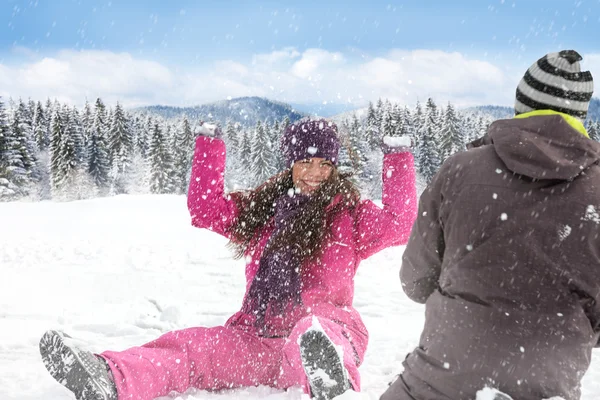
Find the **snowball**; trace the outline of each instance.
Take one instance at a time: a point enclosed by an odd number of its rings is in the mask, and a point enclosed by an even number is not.
[[[565,225],[560,228],[559,227],[558,233],[559,239],[560,241],[564,241],[571,233],[572,229],[569,225]]]
[[[582,220],[595,222],[596,224],[600,224],[600,215],[596,210],[596,208],[592,205],[588,205],[586,209],[586,211],[584,217],[582,217]]]
[[[383,139],[384,144],[390,147],[410,147],[411,145],[411,138],[407,136],[391,137],[393,136],[384,136]]]
[[[214,136],[217,128],[217,126],[213,124],[204,123],[198,128],[197,133],[202,135],[209,136]]]

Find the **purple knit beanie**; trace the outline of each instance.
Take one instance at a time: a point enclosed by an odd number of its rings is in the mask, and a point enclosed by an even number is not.
[[[287,166],[290,168],[295,161],[316,157],[326,159],[337,165],[340,142],[337,133],[337,126],[332,122],[321,119],[318,120],[302,120],[288,126],[281,139],[281,149],[286,159]]]

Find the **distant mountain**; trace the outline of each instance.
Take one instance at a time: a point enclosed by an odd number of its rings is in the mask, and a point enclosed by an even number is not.
[[[514,114],[514,108],[511,107],[487,105],[483,106],[471,107],[463,110],[467,112],[479,113],[483,114],[488,115],[495,119],[511,118]],[[589,105],[588,114],[588,120],[600,121],[600,98],[592,98]]]
[[[337,105],[299,104],[293,105],[258,97],[242,97],[229,100],[224,100],[192,107],[150,106],[133,109],[132,112],[147,112],[159,115],[167,119],[177,118],[186,114],[191,120],[205,120],[218,121],[224,126],[227,121],[237,122],[246,127],[254,126],[258,120],[265,121],[282,120],[286,115],[293,122],[307,116],[318,116],[325,117],[339,123],[346,119],[350,119],[354,113],[361,119],[365,118],[367,108],[350,109],[347,105]],[[458,110],[464,114],[481,114],[496,119],[511,118],[514,114],[513,107],[490,105],[484,105]],[[588,119],[600,121],[600,98],[593,98],[590,103],[588,114]]]
[[[591,120],[600,121],[600,99],[598,98],[592,98],[588,111],[588,119]]]
[[[352,104],[344,103],[328,103],[312,103],[308,104],[292,103],[292,106],[297,110],[308,114],[312,116],[324,117],[325,118],[330,118],[335,116],[346,112],[350,113],[356,110]]]
[[[501,106],[489,105],[483,106],[476,106],[459,110],[464,113],[471,114],[482,114],[490,117],[494,119],[501,119],[512,118],[514,115],[514,108],[512,107]]]
[[[282,120],[286,115],[293,122],[306,116],[309,114],[298,111],[288,104],[259,97],[242,97],[229,100],[224,100],[191,107],[183,107],[161,106],[161,105],[142,107],[131,110],[133,112],[146,112],[159,115],[166,119],[177,118],[186,114],[190,120],[202,120],[220,122],[223,126],[229,121],[235,122],[247,127],[255,125],[258,120],[263,121],[267,120],[271,122],[278,120]]]

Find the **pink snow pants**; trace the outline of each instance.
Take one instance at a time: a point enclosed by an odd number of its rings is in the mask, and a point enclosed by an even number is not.
[[[309,391],[308,384],[301,362],[298,339],[312,324],[312,315],[302,319],[296,324],[288,338],[268,338],[260,337],[233,327],[191,328],[167,333],[155,340],[140,347],[135,347],[119,352],[108,351],[100,354],[108,363],[114,377],[119,400],[150,400],[167,395],[172,391],[183,393],[191,387],[203,390],[215,390],[264,385],[283,389],[295,386],[303,386],[305,393]],[[318,318],[319,322],[331,340],[337,345],[343,348],[345,366],[354,389],[360,391],[360,379],[355,352],[347,334],[339,324],[325,318]]]

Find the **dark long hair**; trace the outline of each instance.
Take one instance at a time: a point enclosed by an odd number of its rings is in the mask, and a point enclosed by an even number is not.
[[[348,179],[351,174],[341,174],[334,167],[330,177],[321,184],[310,196],[308,201],[291,223],[269,242],[269,247],[264,251],[274,251],[287,247],[291,248],[293,252],[302,262],[308,259],[314,259],[320,256],[329,231],[329,224],[335,215],[345,208],[354,208],[360,199],[360,193],[354,184]],[[279,198],[293,188],[292,173],[291,168],[274,176],[252,191],[231,193],[232,198],[235,202],[239,212],[237,218],[229,229],[231,240],[228,246],[233,249],[236,258],[241,258],[252,244],[257,235],[273,217],[275,212],[275,203]],[[328,208],[334,198],[338,193],[342,197],[336,204]]]

